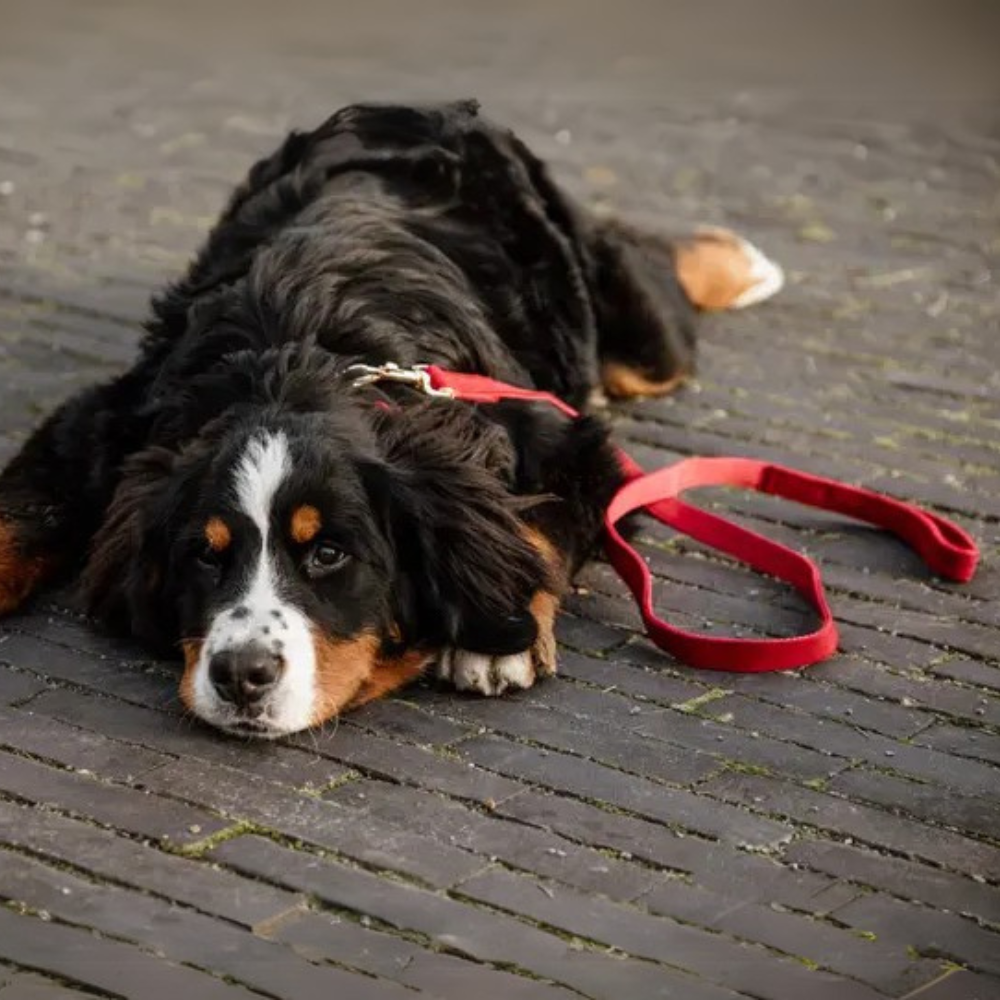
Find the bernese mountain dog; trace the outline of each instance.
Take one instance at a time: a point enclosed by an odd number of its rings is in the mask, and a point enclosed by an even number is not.
[[[561,595],[599,538],[603,510],[622,478],[604,423],[591,414],[572,421],[545,405],[508,401],[484,406],[429,397],[402,383],[359,380],[356,365],[428,363],[550,391],[583,411],[600,395],[630,397],[665,394],[693,371],[697,313],[759,302],[781,287],[782,272],[749,243],[721,229],[673,241],[589,214],[557,187],[542,164],[515,135],[480,118],[474,101],[427,107],[368,105],[345,107],[313,132],[293,132],[275,153],[257,163],[239,186],[184,277],[155,298],[139,358],[131,370],[72,399],[50,416],[0,475],[0,613],[11,612],[42,585],[61,575],[79,573],[87,609],[113,628],[184,655],[180,697],[192,714],[231,733],[271,738],[309,727],[397,688],[431,668],[458,688],[490,695],[528,686],[557,668],[553,625]]]

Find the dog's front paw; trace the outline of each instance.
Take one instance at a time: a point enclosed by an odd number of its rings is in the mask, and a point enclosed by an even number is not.
[[[442,653],[437,664],[437,674],[439,678],[450,681],[460,691],[474,691],[487,696],[496,696],[511,688],[525,689],[532,686],[536,678],[536,671],[531,650],[507,656],[495,656],[450,648]]]
[[[532,648],[513,655],[495,656],[458,649],[445,649],[437,661],[436,673],[439,678],[451,682],[459,691],[474,691],[487,696],[497,696],[509,689],[526,689],[532,687],[537,678],[554,674],[556,670],[556,644],[553,630],[555,614],[558,602],[554,595],[542,592],[533,599],[531,609],[538,625],[538,636]]]

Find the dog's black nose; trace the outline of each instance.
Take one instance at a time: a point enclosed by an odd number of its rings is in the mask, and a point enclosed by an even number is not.
[[[235,649],[218,652],[212,656],[209,665],[209,677],[219,697],[243,710],[258,708],[265,697],[274,686],[280,676],[281,660],[262,646],[250,644]]]

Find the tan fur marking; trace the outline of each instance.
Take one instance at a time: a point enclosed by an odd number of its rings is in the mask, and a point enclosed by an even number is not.
[[[539,591],[531,601],[530,608],[538,626],[538,635],[532,651],[536,674],[544,676],[556,674],[557,666],[557,646],[554,631],[556,617],[560,602],[559,597],[549,592]]]
[[[336,640],[315,631],[313,637],[316,660],[316,677],[315,710],[309,725],[317,725],[335,716],[358,696],[375,671],[379,644],[377,637],[367,633],[350,639]]]
[[[554,631],[556,617],[560,603],[560,594],[540,589],[533,597],[529,606],[538,626],[538,636],[532,649],[533,664],[537,675],[545,676],[556,674],[557,648]],[[567,569],[564,560],[550,539],[535,527],[526,527],[525,532],[528,541],[540,552],[548,567],[553,584],[561,590],[569,585]]]
[[[194,711],[194,684],[196,668],[199,660],[203,644],[202,640],[187,640],[182,643],[185,665],[180,684],[180,697],[183,704],[189,711]]]
[[[204,534],[210,548],[215,552],[225,551],[230,545],[232,541],[231,531],[228,525],[220,518],[216,516],[209,519],[204,528]]]
[[[0,522],[0,615],[11,613],[30,595],[51,571],[55,561],[39,557],[26,558],[19,552],[15,530],[11,525]]]
[[[381,697],[398,688],[403,686],[416,679],[435,658],[434,654],[424,651],[410,650],[397,657],[379,660],[372,675],[365,681],[347,707],[353,709]]]
[[[675,256],[677,276],[690,301],[704,311],[725,310],[756,282],[752,272],[752,262],[743,242],[736,234],[724,229],[706,229],[677,243]]]
[[[651,397],[664,395],[672,391],[687,378],[687,373],[679,373],[666,380],[656,381],[649,378],[640,371],[615,362],[605,362],[602,367],[602,382],[605,392],[610,396],[616,398]]]
[[[319,532],[322,524],[319,511],[313,506],[307,504],[299,507],[293,512],[291,520],[291,536],[294,541],[301,544],[307,543],[313,540]]]

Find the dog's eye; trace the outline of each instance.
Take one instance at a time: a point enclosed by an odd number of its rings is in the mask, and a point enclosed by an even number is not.
[[[210,545],[206,545],[198,550],[196,557],[199,564],[203,567],[208,569],[217,570],[221,564],[222,558],[222,553]]]
[[[309,576],[315,578],[327,575],[341,568],[351,558],[344,551],[329,543],[319,543],[312,548],[307,557],[305,567]]]

